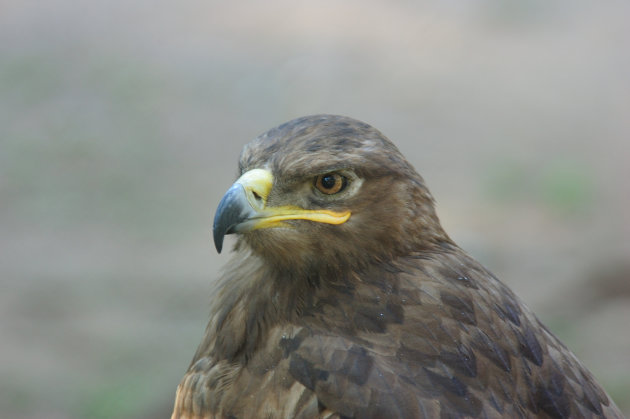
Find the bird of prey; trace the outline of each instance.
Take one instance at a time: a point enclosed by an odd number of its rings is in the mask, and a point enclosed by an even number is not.
[[[446,235],[436,215],[433,199],[421,176],[385,136],[368,124],[342,116],[319,115],[300,118],[271,129],[245,146],[239,159],[239,177],[219,203],[213,225],[215,246],[220,253],[225,234],[238,234],[233,256],[213,293],[210,319],[203,339],[177,391],[172,419],[231,418],[364,418],[505,417],[514,418],[623,417],[617,407],[578,359],[552,334],[506,285],[462,250]]]

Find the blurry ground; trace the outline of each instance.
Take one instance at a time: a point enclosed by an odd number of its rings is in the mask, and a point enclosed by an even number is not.
[[[626,413],[630,413],[630,119],[630,5],[621,1],[593,2],[580,0],[507,2],[496,0],[427,3],[366,1],[280,2],[135,1],[79,2],[65,1],[31,2],[4,0],[0,10],[0,416],[15,418],[166,418],[178,383],[204,331],[211,282],[228,256],[216,256],[210,237],[211,220],[218,200],[234,178],[238,153],[243,144],[272,126],[301,115],[324,112],[349,115],[371,123],[394,140],[427,181],[437,200],[439,215],[453,238],[510,285],[590,368]]]

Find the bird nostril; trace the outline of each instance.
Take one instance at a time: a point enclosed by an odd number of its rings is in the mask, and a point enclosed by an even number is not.
[[[252,193],[254,197],[257,201],[262,201],[262,197],[257,193],[255,192],[257,191],[252,191]]]

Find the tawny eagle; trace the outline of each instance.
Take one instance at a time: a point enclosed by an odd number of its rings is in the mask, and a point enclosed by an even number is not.
[[[173,418],[285,418],[554,417],[623,417],[616,405],[577,359],[535,316],[510,289],[455,244],[443,230],[436,215],[432,196],[421,177],[387,138],[368,124],[342,116],[321,115],[299,118],[272,129],[246,145],[239,159],[240,176],[220,202],[214,220],[214,242],[220,253],[225,234],[238,233],[233,255],[213,294],[210,319],[205,335],[177,391]]]

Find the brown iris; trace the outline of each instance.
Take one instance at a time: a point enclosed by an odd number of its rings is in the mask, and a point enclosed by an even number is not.
[[[341,191],[346,187],[347,182],[347,178],[337,173],[325,173],[327,174],[317,175],[315,182],[315,187],[322,193],[331,195],[337,193]]]

